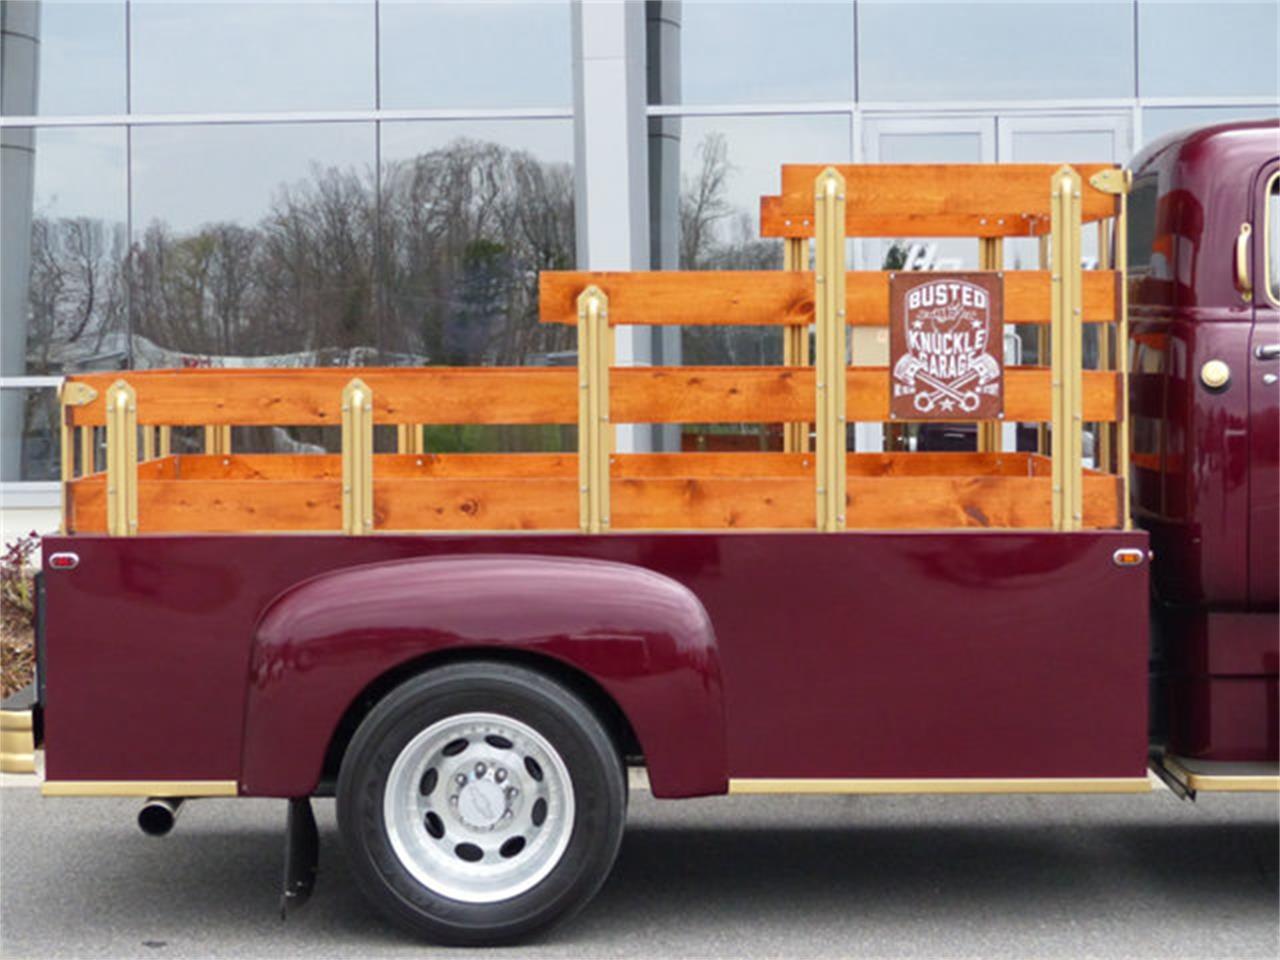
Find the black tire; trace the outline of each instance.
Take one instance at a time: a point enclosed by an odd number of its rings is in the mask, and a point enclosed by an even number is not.
[[[516,941],[568,918],[588,902],[604,882],[616,858],[625,821],[627,790],[625,770],[618,748],[591,709],[571,691],[537,672],[506,663],[472,662],[444,666],[407,680],[381,700],[360,724],[344,756],[337,785],[337,813],[342,842],[360,889],[383,914],[415,935],[448,945],[486,945]],[[394,762],[417,735],[449,717],[476,712],[507,716],[533,729],[558,752],[571,779],[573,820],[567,845],[551,870],[531,888],[496,902],[471,902],[442,895],[414,876],[390,843],[384,810],[384,795]]]

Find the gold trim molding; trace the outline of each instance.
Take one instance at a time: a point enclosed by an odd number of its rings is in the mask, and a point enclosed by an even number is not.
[[[74,796],[161,797],[234,797],[238,795],[237,781],[231,780],[166,781],[93,781],[65,780],[61,781],[45,781],[41,789],[43,796],[64,797]]]
[[[1164,768],[1184,786],[1195,792],[1280,792],[1280,774],[1254,774],[1232,773],[1209,774],[1194,772],[1181,764],[1173,756],[1165,756],[1162,761]]]
[[[0,714],[0,773],[33,773],[35,769],[34,754],[35,750],[32,712],[28,710],[2,710]]]
[[[878,778],[792,779],[751,778],[730,780],[728,793],[733,794],[809,794],[813,795],[856,794],[872,795],[919,794],[1047,794],[1146,793],[1153,789],[1148,777],[1127,778],[954,778],[912,779]]]

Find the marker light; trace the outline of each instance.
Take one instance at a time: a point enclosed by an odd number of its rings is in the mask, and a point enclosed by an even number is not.
[[[51,570],[70,570],[76,568],[79,562],[79,556],[74,553],[65,552],[52,554],[48,560],[48,565]]]
[[[1113,561],[1117,566],[1126,567],[1141,565],[1144,559],[1143,551],[1133,548],[1117,549],[1113,555]]]

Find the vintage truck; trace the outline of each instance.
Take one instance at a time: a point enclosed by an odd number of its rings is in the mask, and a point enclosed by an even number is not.
[[[69,377],[63,389],[64,532],[43,540],[35,704],[5,711],[5,765],[29,766],[35,738],[45,743],[45,796],[139,796],[143,830],[164,834],[188,797],[274,797],[288,800],[284,903],[305,900],[317,869],[312,797],[335,795],[342,842],[361,889],[396,923],[449,944],[513,941],[575,912],[602,886],[620,846],[631,768],[642,767],[657,798],[760,793],[1106,793],[1151,791],[1159,778],[1185,798],[1210,790],[1277,790],[1277,375],[1280,371],[1280,130],[1275,123],[1212,128],[1154,143],[1132,165],[784,166],[780,195],[762,199],[762,234],[784,240],[784,270],[735,273],[546,273],[541,278],[542,321],[577,326],[577,367],[142,371]],[[780,330],[783,364],[751,367],[638,367],[613,363],[613,330],[620,324],[768,324]],[[957,275],[847,270],[849,237],[977,237],[981,270]],[[616,424],[782,423],[784,450],[650,453],[621,448]],[[423,448],[423,424],[562,424],[577,430],[569,452],[439,454]],[[943,453],[850,449],[854,422],[917,430],[921,422],[977,422],[975,450]],[[340,453],[237,453],[233,427],[340,426]],[[1002,366],[1001,323],[1038,338],[1040,366]],[[1040,237],[1040,269],[1006,270],[1003,245],[1008,237]],[[1037,451],[1003,450],[1002,424],[1039,424]],[[862,332],[888,327],[890,357],[861,355]],[[1084,228],[1099,231],[1099,268],[1081,269]],[[1081,463],[1086,433],[1098,463]]]

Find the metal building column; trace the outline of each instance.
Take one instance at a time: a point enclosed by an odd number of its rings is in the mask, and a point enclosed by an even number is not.
[[[578,269],[589,270],[640,270],[649,268],[648,152],[645,61],[645,5],[621,0],[574,0],[572,11],[575,124],[575,213]],[[616,358],[619,365],[652,363],[652,331],[649,327],[625,326],[616,329]],[[644,452],[652,449],[652,430],[645,425],[622,425],[617,428],[618,451]]]

